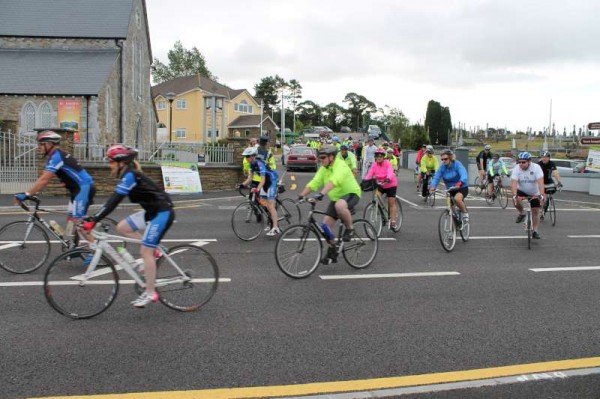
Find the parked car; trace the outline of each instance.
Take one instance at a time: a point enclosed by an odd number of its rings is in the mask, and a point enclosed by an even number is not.
[[[506,167],[509,174],[513,171],[512,170],[516,164],[515,160],[513,158],[509,157],[500,157],[501,161],[502,160]]]
[[[587,167],[586,161],[582,161],[578,163],[577,164],[573,169],[573,173],[598,173],[598,171]]]
[[[585,165],[585,161],[580,159],[579,160],[569,159],[551,159],[551,161],[555,163],[556,166],[559,173],[560,174],[564,173],[571,174],[579,163],[584,163]]]
[[[379,139],[379,138],[381,134],[381,129],[376,125],[369,125],[368,130],[367,128],[368,138],[371,139]]]
[[[340,130],[340,133],[351,133],[351,128],[347,126],[342,126]]]
[[[295,145],[291,147],[290,152],[287,159],[287,170],[289,171],[295,169],[306,169],[314,171],[318,170],[318,162],[317,155],[314,149],[306,146]]]

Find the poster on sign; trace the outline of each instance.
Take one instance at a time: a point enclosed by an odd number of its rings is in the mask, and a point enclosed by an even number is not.
[[[596,149],[590,149],[588,153],[588,156],[586,162],[586,170],[597,172],[600,172],[600,150]]]
[[[198,168],[195,163],[177,162],[162,162],[161,167],[165,191],[170,194],[193,194],[202,193],[202,188]]]

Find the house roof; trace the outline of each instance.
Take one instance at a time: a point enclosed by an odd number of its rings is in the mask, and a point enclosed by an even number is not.
[[[195,89],[199,89],[204,91],[222,96],[229,100],[233,99],[246,90],[244,89],[232,89],[222,84],[201,75],[193,75],[189,76],[179,77],[159,84],[152,87],[152,98],[156,98],[159,95],[164,97],[167,93],[172,92],[178,95]]]
[[[90,50],[26,49],[0,49],[0,94],[39,95],[98,95],[99,91],[108,79],[109,74],[116,64],[119,53],[117,50]]]
[[[22,0],[14,1],[1,1],[0,24],[0,36],[19,37],[49,37],[72,38],[98,38],[125,39],[127,36],[133,0],[43,0]]]
[[[261,119],[261,115],[243,115],[238,117],[229,124],[227,128],[255,128],[260,127]],[[278,125],[268,116],[263,114],[262,120],[264,124],[265,121],[269,121],[278,129]]]

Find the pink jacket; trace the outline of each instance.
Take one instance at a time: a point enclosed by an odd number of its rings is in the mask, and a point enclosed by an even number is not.
[[[383,189],[397,186],[397,180],[392,167],[391,163],[384,159],[381,164],[374,162],[371,166],[364,179],[364,180],[368,180],[374,178],[379,182],[382,182],[389,178],[389,183],[382,185]]]

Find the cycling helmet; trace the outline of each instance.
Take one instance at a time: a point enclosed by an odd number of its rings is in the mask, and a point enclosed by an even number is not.
[[[380,155],[384,155],[385,157],[386,153],[386,150],[385,150],[381,148],[377,148],[374,153],[375,156]]]
[[[489,145],[485,145],[484,148],[484,150],[491,150],[491,146]]]
[[[444,155],[448,155],[453,156],[454,154],[454,152],[450,149],[446,149],[442,151],[443,156]]]
[[[243,151],[242,156],[246,157],[247,156],[252,156],[252,155],[256,156],[258,151],[256,147],[252,146],[247,148]]]
[[[340,148],[340,150],[348,150],[348,146],[346,145],[341,145]]]
[[[262,144],[264,144],[268,142],[269,141],[269,137],[267,136],[260,136],[259,141]]]
[[[499,155],[500,154],[497,153],[493,154],[493,159],[499,159]]]
[[[429,153],[433,153],[434,151],[433,146],[429,145],[427,145],[426,148],[426,152]]]
[[[37,139],[38,143],[42,143],[49,142],[56,144],[60,144],[61,136],[55,132],[50,130],[45,130],[47,131],[40,132],[37,137]]]
[[[389,146],[389,143],[386,141],[381,144],[384,146]]]
[[[518,160],[530,160],[531,157],[529,153],[527,152],[520,152],[518,156]]]
[[[341,142],[340,138],[336,136],[335,136],[331,139],[334,141]]]
[[[551,157],[551,153],[548,151],[546,151],[542,153],[542,157]]]
[[[393,149],[392,148],[388,148],[386,151],[388,154],[391,153],[393,154]]]
[[[106,155],[108,159],[115,161],[132,161],[136,157],[138,153],[137,149],[121,144],[114,144],[107,150]]]
[[[327,146],[323,146],[319,151],[319,155],[336,155],[338,150],[337,147],[329,145],[325,145]]]

